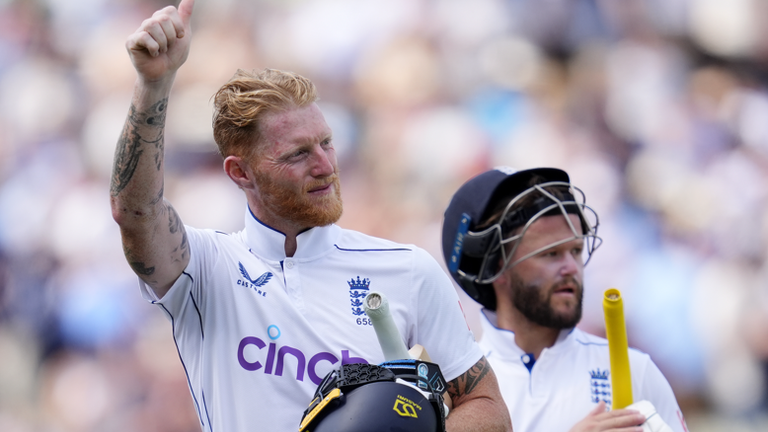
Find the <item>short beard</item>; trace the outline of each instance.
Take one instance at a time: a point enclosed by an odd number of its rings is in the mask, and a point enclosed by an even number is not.
[[[289,185],[279,184],[266,175],[256,174],[256,182],[262,197],[263,204],[269,212],[303,228],[329,225],[339,220],[342,214],[343,206],[340,190],[340,183],[338,173],[334,174],[326,179],[314,181],[303,186],[300,190]],[[327,185],[330,181],[334,186],[334,193],[329,195],[312,199],[307,195],[308,191],[319,186]]]
[[[519,278],[513,275],[511,283],[512,301],[514,306],[530,321],[541,326],[549,328],[562,329],[571,328],[576,326],[582,317],[583,287],[578,281],[572,280],[578,287],[577,302],[574,310],[570,314],[556,313],[551,306],[551,300],[552,294],[556,288],[557,284],[552,285],[545,291],[541,286],[532,284],[527,285]],[[542,294],[546,294],[546,299],[541,299]]]

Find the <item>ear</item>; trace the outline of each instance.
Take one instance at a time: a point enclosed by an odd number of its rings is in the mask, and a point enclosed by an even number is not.
[[[498,278],[495,279],[492,283],[494,289],[498,292],[502,287],[506,287],[508,285],[508,281],[507,272],[505,271],[500,274]]]
[[[225,173],[232,179],[232,181],[242,189],[252,189],[254,184],[252,173],[248,165],[241,157],[231,155],[226,157],[223,164]]]
[[[498,277],[491,283],[497,296],[497,300],[500,295],[506,295],[509,286],[510,280],[510,269],[506,269],[500,273]],[[499,268],[503,268],[504,264],[505,264],[503,259],[499,257],[499,262],[498,264]]]

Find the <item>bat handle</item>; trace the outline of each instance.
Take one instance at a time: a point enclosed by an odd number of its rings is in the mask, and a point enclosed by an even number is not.
[[[384,355],[386,361],[390,361],[406,359],[417,359],[432,362],[431,358],[424,347],[418,344],[409,351],[403,341],[391,315],[387,298],[383,294],[372,291],[364,298],[364,310],[370,319],[375,331]],[[454,405],[448,392],[443,393],[443,400],[446,417]]]
[[[370,319],[375,331],[384,355],[386,361],[398,360],[411,358],[407,348],[401,337],[392,317],[387,299],[383,294],[371,291],[367,294],[364,300],[364,310]]]
[[[628,345],[622,298],[619,289],[612,288],[605,291],[603,304],[606,328],[606,338],[608,342],[612,396],[612,409],[618,409],[625,408],[633,403],[633,398],[628,349]]]

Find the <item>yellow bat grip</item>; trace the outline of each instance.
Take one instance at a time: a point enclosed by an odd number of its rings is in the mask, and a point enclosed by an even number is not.
[[[622,409],[632,404],[633,400],[626,328],[621,294],[619,290],[612,288],[604,292],[603,305],[610,359],[612,398],[612,409]]]

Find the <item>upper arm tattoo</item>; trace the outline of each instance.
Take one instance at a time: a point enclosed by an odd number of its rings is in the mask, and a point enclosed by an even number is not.
[[[132,261],[128,263],[134,271],[136,273],[141,276],[151,276],[155,270],[154,266],[149,267],[143,262],[138,262]]]
[[[182,221],[180,217],[176,211],[172,206],[168,205],[167,207],[169,211],[169,230],[172,235],[180,231],[184,230]]]
[[[124,254],[130,266],[134,271],[137,275],[144,276],[151,276],[155,271],[155,266],[149,266],[144,262],[138,260],[132,249],[124,244]]]
[[[145,150],[144,143],[152,145],[155,151],[153,156],[156,168],[160,170],[162,165],[164,138],[164,129],[168,99],[165,98],[151,106],[146,112],[137,112],[136,107],[131,105],[128,116],[117,146],[114,162],[110,191],[111,196],[116,196],[125,188],[132,178],[138,166],[141,157]],[[139,127],[152,132],[150,136],[141,136]]]
[[[186,231],[182,221],[175,209],[171,206],[167,205],[169,212],[169,230],[171,234],[175,234],[181,231],[182,237],[179,247],[178,245],[172,252],[172,258],[174,261],[178,261],[187,257],[189,248]]]
[[[479,361],[463,374],[448,383],[448,391],[452,397],[455,397],[471,393],[488,373],[490,371],[490,367],[485,357],[482,357]]]

